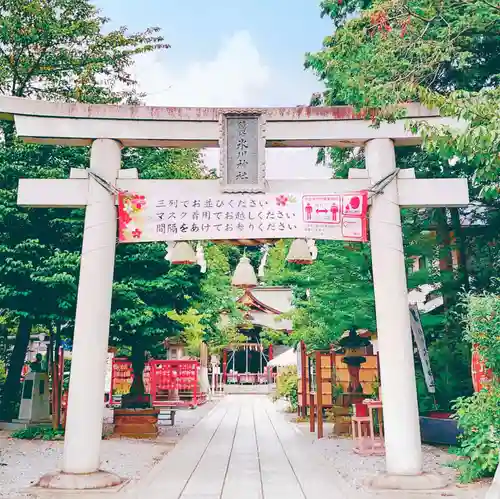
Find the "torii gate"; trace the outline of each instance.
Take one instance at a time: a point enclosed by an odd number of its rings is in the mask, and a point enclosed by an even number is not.
[[[386,475],[379,478],[376,485],[412,489],[418,476],[427,479],[421,489],[437,486],[437,482],[422,474],[421,446],[400,212],[400,207],[464,207],[469,201],[466,179],[416,179],[413,170],[396,170],[394,146],[419,144],[421,139],[406,129],[404,119],[375,128],[350,107],[311,108],[307,107],[251,109],[179,108],[56,103],[8,97],[0,97],[0,116],[14,118],[18,135],[28,142],[81,146],[91,146],[90,172],[74,169],[68,180],[20,180],[18,205],[41,207],[86,207],[86,211],[74,336],[74,345],[62,473],[45,476],[40,485],[59,488],[84,488],[113,485],[120,481],[116,476],[99,472],[105,366],[108,340],[117,226],[116,200],[103,185],[102,179],[118,189],[150,195],[160,192],[219,194],[223,192],[245,192],[329,194],[364,190],[385,179],[387,184],[380,193],[372,198],[369,219],[385,422]],[[221,147],[222,190],[218,180],[138,180],[136,170],[120,170],[121,146],[140,147]],[[265,180],[265,147],[332,147],[365,147],[366,170],[351,170],[348,180]],[[230,121],[234,118],[247,119],[249,128],[250,165],[244,174],[238,173],[234,150],[234,128]],[[407,118],[435,123],[456,123],[418,105],[406,105]]]

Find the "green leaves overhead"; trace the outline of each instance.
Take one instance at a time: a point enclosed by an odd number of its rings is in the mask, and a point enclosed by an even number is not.
[[[290,314],[294,324],[294,331],[292,341],[304,340],[309,348],[317,348],[326,349],[348,329],[353,325],[375,331],[375,317],[373,288],[371,272],[371,263],[368,247],[358,243],[346,244],[339,241],[318,241],[318,258],[313,264],[300,266],[286,263],[286,245],[280,243],[270,251],[268,262],[269,272],[266,276],[266,284],[291,286],[293,288],[296,310]]]
[[[87,0],[3,0],[0,4],[0,92],[8,95],[56,100],[102,103],[135,102],[140,96],[135,90],[136,81],[130,69],[135,55],[169,47],[159,33],[160,29],[153,27],[137,33],[128,33],[125,27],[114,30],[106,30],[107,18],[101,16],[99,10]]]

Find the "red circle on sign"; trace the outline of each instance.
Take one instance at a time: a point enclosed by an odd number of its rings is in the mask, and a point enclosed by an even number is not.
[[[360,201],[359,197],[355,196],[356,197],[351,198],[350,204],[353,210],[354,209],[358,209],[360,205]]]

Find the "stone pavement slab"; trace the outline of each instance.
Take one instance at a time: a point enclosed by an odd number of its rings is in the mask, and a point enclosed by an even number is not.
[[[235,395],[227,397],[208,415],[160,462],[149,476],[134,490],[127,493],[128,497],[147,499],[282,499],[316,499],[320,497],[338,498],[347,496],[342,488],[338,478],[325,459],[317,454],[305,438],[301,435],[278,414],[267,397],[255,395]]]

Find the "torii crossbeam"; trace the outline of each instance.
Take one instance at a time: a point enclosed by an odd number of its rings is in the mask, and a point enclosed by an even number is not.
[[[341,193],[366,189],[394,173],[393,180],[377,195],[372,198],[369,219],[381,371],[385,427],[386,467],[389,478],[397,477],[402,488],[406,477],[417,478],[422,472],[421,446],[400,212],[401,207],[423,207],[466,206],[469,201],[466,179],[416,179],[412,170],[403,170],[396,174],[395,146],[420,144],[421,138],[407,130],[404,119],[376,128],[349,107],[240,109],[139,107],[55,103],[0,97],[0,116],[14,118],[18,135],[29,142],[71,145],[91,145],[90,171],[98,175],[115,188],[149,195],[160,192],[219,194],[223,192],[264,192]],[[104,373],[108,340],[117,225],[116,199],[85,170],[72,170],[71,178],[66,180],[20,180],[18,202],[22,206],[55,207],[86,207],[86,211],[75,327],[73,356],[62,475],[50,476],[43,482],[47,486],[69,487],[65,476],[83,477],[98,471],[103,409]],[[349,180],[265,180],[264,147],[311,147],[316,146],[365,147],[366,170],[351,170]],[[138,180],[136,170],[120,170],[121,147],[212,147],[221,146],[223,185],[217,180]],[[248,133],[248,148],[254,152],[245,159],[246,171],[238,170],[241,163],[231,145],[236,126]],[[406,106],[408,119],[450,124],[455,122],[417,105]],[[103,477],[101,485],[115,484],[115,477]]]

